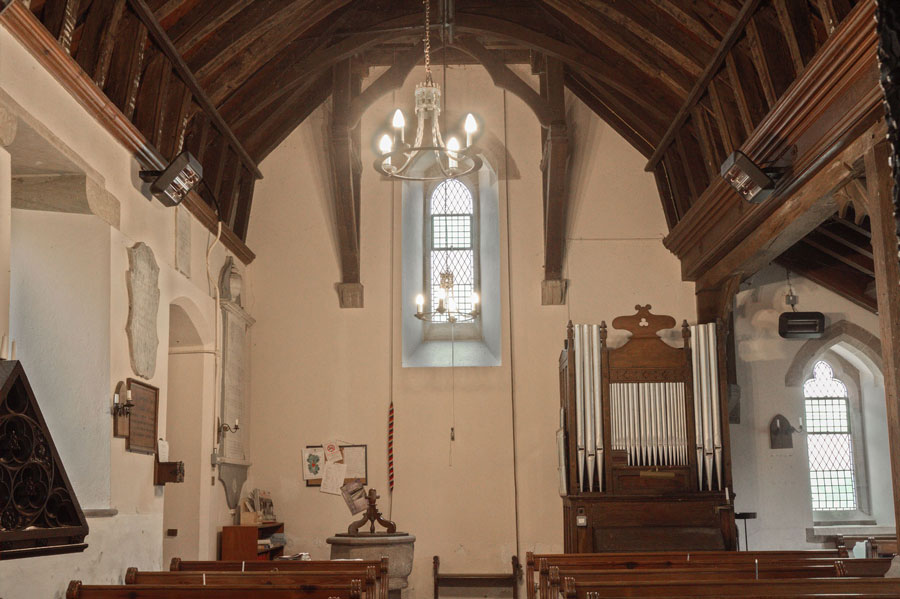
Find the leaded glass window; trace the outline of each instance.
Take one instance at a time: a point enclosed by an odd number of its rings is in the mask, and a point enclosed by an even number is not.
[[[804,391],[812,506],[814,511],[851,511],[857,509],[856,481],[849,413],[849,402],[846,384],[834,377],[833,369],[826,361],[818,361],[813,367],[813,377],[804,383]]]
[[[470,312],[473,307],[473,296],[477,288],[477,246],[475,232],[477,226],[474,197],[466,185],[455,179],[447,179],[436,186],[429,200],[430,245],[427,263],[429,268],[428,278],[430,285],[429,300],[433,309],[437,306],[444,292],[441,286],[441,274],[452,273],[453,287],[452,297],[443,298],[462,312]],[[446,318],[436,314],[435,322],[446,322]]]

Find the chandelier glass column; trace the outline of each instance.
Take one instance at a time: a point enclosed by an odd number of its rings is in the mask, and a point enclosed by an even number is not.
[[[425,81],[416,86],[415,95],[416,133],[413,145],[406,144],[405,117],[399,108],[395,111],[392,119],[393,137],[386,133],[381,137],[378,146],[381,154],[374,164],[376,171],[389,178],[412,181],[440,181],[450,178],[458,178],[478,171],[483,164],[477,154],[471,140],[477,129],[477,122],[471,113],[465,120],[466,146],[462,147],[457,137],[450,137],[445,144],[438,120],[441,112],[441,88],[434,82],[431,69],[430,24],[430,0],[423,0],[425,11],[424,46]]]

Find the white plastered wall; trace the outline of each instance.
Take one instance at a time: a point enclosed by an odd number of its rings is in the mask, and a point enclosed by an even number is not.
[[[541,306],[543,243],[539,124],[521,100],[495,87],[481,67],[450,68],[448,127],[454,126],[469,109],[477,114],[489,133],[506,142],[522,178],[499,181],[502,321],[502,366],[489,368],[401,368],[400,303],[415,299],[401,296],[400,186],[377,178],[371,166],[377,135],[386,128],[394,105],[409,106],[422,70],[414,71],[401,91],[376,103],[363,117],[361,247],[365,308],[340,310],[333,284],[341,279],[328,192],[328,172],[322,150],[326,111],[320,108],[260,165],[266,178],[258,185],[248,243],[259,256],[247,271],[254,288],[249,310],[256,316],[251,350],[254,429],[250,485],[272,490],[278,518],[285,521],[290,551],[310,551],[315,559],[329,557],[326,537],[345,530],[352,518],[341,499],[304,486],[300,478],[300,449],[331,438],[368,445],[368,483],[381,493],[380,507],[404,530],[417,536],[411,597],[431,596],[431,556],[439,554],[445,571],[505,571],[516,546],[517,523],[521,551],[562,551],[562,504],[557,492],[555,431],[558,426],[558,360],[567,321],[597,322],[632,312],[636,303],[651,303],[657,312],[694,320],[693,286],[681,282],[678,262],[660,243],[666,227],[653,178],[642,170],[646,160],[574,98],[568,98],[575,138],[572,220],[566,275],[571,281],[567,306]],[[395,450],[396,485],[392,508],[386,482],[386,412],[392,396],[396,411]],[[456,442],[450,443],[450,426],[455,428]]]
[[[807,542],[807,529],[814,525],[809,493],[809,477],[806,439],[802,433],[793,433],[793,449],[770,449],[769,423],[776,414],[783,414],[797,428],[804,413],[802,389],[785,387],[785,376],[794,358],[807,340],[788,340],[778,337],[778,315],[790,308],[783,302],[788,289],[784,268],[770,266],[756,274],[742,286],[735,303],[735,324],[737,376],[741,394],[741,422],[730,426],[736,511],[756,512],[759,519],[748,521],[749,549],[814,549],[822,545]],[[863,415],[873,516],[879,526],[890,530],[894,522],[890,478],[883,382],[861,378]],[[877,316],[798,275],[791,274],[792,287],[800,300],[797,310],[824,312],[827,324],[846,320],[877,336],[879,331]]]
[[[211,240],[207,230],[192,219],[191,279],[174,269],[175,213],[141,194],[135,158],[100,126],[4,28],[0,27],[0,93],[57,138],[67,151],[104,180],[106,189],[121,204],[121,221],[117,229],[90,215],[67,215],[17,210],[13,221],[29,224],[8,234],[9,172],[4,150],[0,150],[0,235],[7,235],[0,244],[0,313],[5,313],[6,297],[25,297],[31,288],[4,290],[2,272],[6,268],[9,239],[31,228],[32,240],[51,233],[34,229],[69,219],[80,224],[58,231],[59,242],[70,243],[80,234],[89,237],[90,250],[69,257],[74,268],[92,272],[89,279],[107,287],[105,296],[97,289],[84,306],[73,306],[56,321],[42,316],[35,322],[11,322],[17,332],[20,353],[69,474],[76,485],[89,485],[82,507],[112,510],[115,516],[89,519],[88,549],[83,553],[0,563],[0,596],[9,599],[62,596],[70,579],[80,579],[87,583],[120,582],[128,565],[148,569],[161,569],[164,487],[153,487],[153,456],[125,452],[125,440],[112,438],[112,420],[108,410],[116,383],[132,376],[125,327],[128,310],[126,249],[141,240],[152,248],[159,267],[160,300],[157,327],[159,342],[156,371],[149,383],[160,388],[159,433],[165,437],[168,367],[169,303],[186,300],[197,307],[191,316],[209,349],[214,343],[215,304],[206,278],[206,248]],[[213,443],[213,367],[204,367],[206,376],[201,399],[206,420],[198,434],[204,453],[200,490],[200,557],[216,558],[216,529],[229,522],[221,483],[210,484],[209,454]],[[47,389],[64,389],[69,381],[51,377],[32,354],[40,345],[57,336],[64,338],[69,349],[82,333],[90,337],[91,387],[82,386],[66,396],[65,412],[57,412]],[[217,277],[227,253],[220,244],[212,254],[212,276]],[[81,331],[72,321],[80,308],[92,316]],[[73,413],[83,414],[84,421],[63,417]]]

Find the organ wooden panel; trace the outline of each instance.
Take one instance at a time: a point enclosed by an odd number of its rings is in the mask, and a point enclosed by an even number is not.
[[[675,327],[675,318],[651,314],[649,306],[636,306],[637,314],[615,318],[612,327],[630,332],[630,338],[618,348],[608,348],[606,325],[569,325],[566,343],[560,358],[561,421],[564,432],[564,535],[566,552],[697,550],[736,549],[725,405],[717,338],[720,325],[682,326],[683,349],[672,346],[662,340],[658,333]]]

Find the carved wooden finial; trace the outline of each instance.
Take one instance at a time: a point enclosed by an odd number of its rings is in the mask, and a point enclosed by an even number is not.
[[[632,338],[649,338],[658,337],[658,332],[662,330],[674,328],[676,325],[676,321],[672,316],[656,315],[650,312],[652,306],[648,304],[643,306],[639,305],[635,306],[636,314],[631,316],[621,316],[614,319],[612,325],[615,329],[626,330],[632,333]]]

